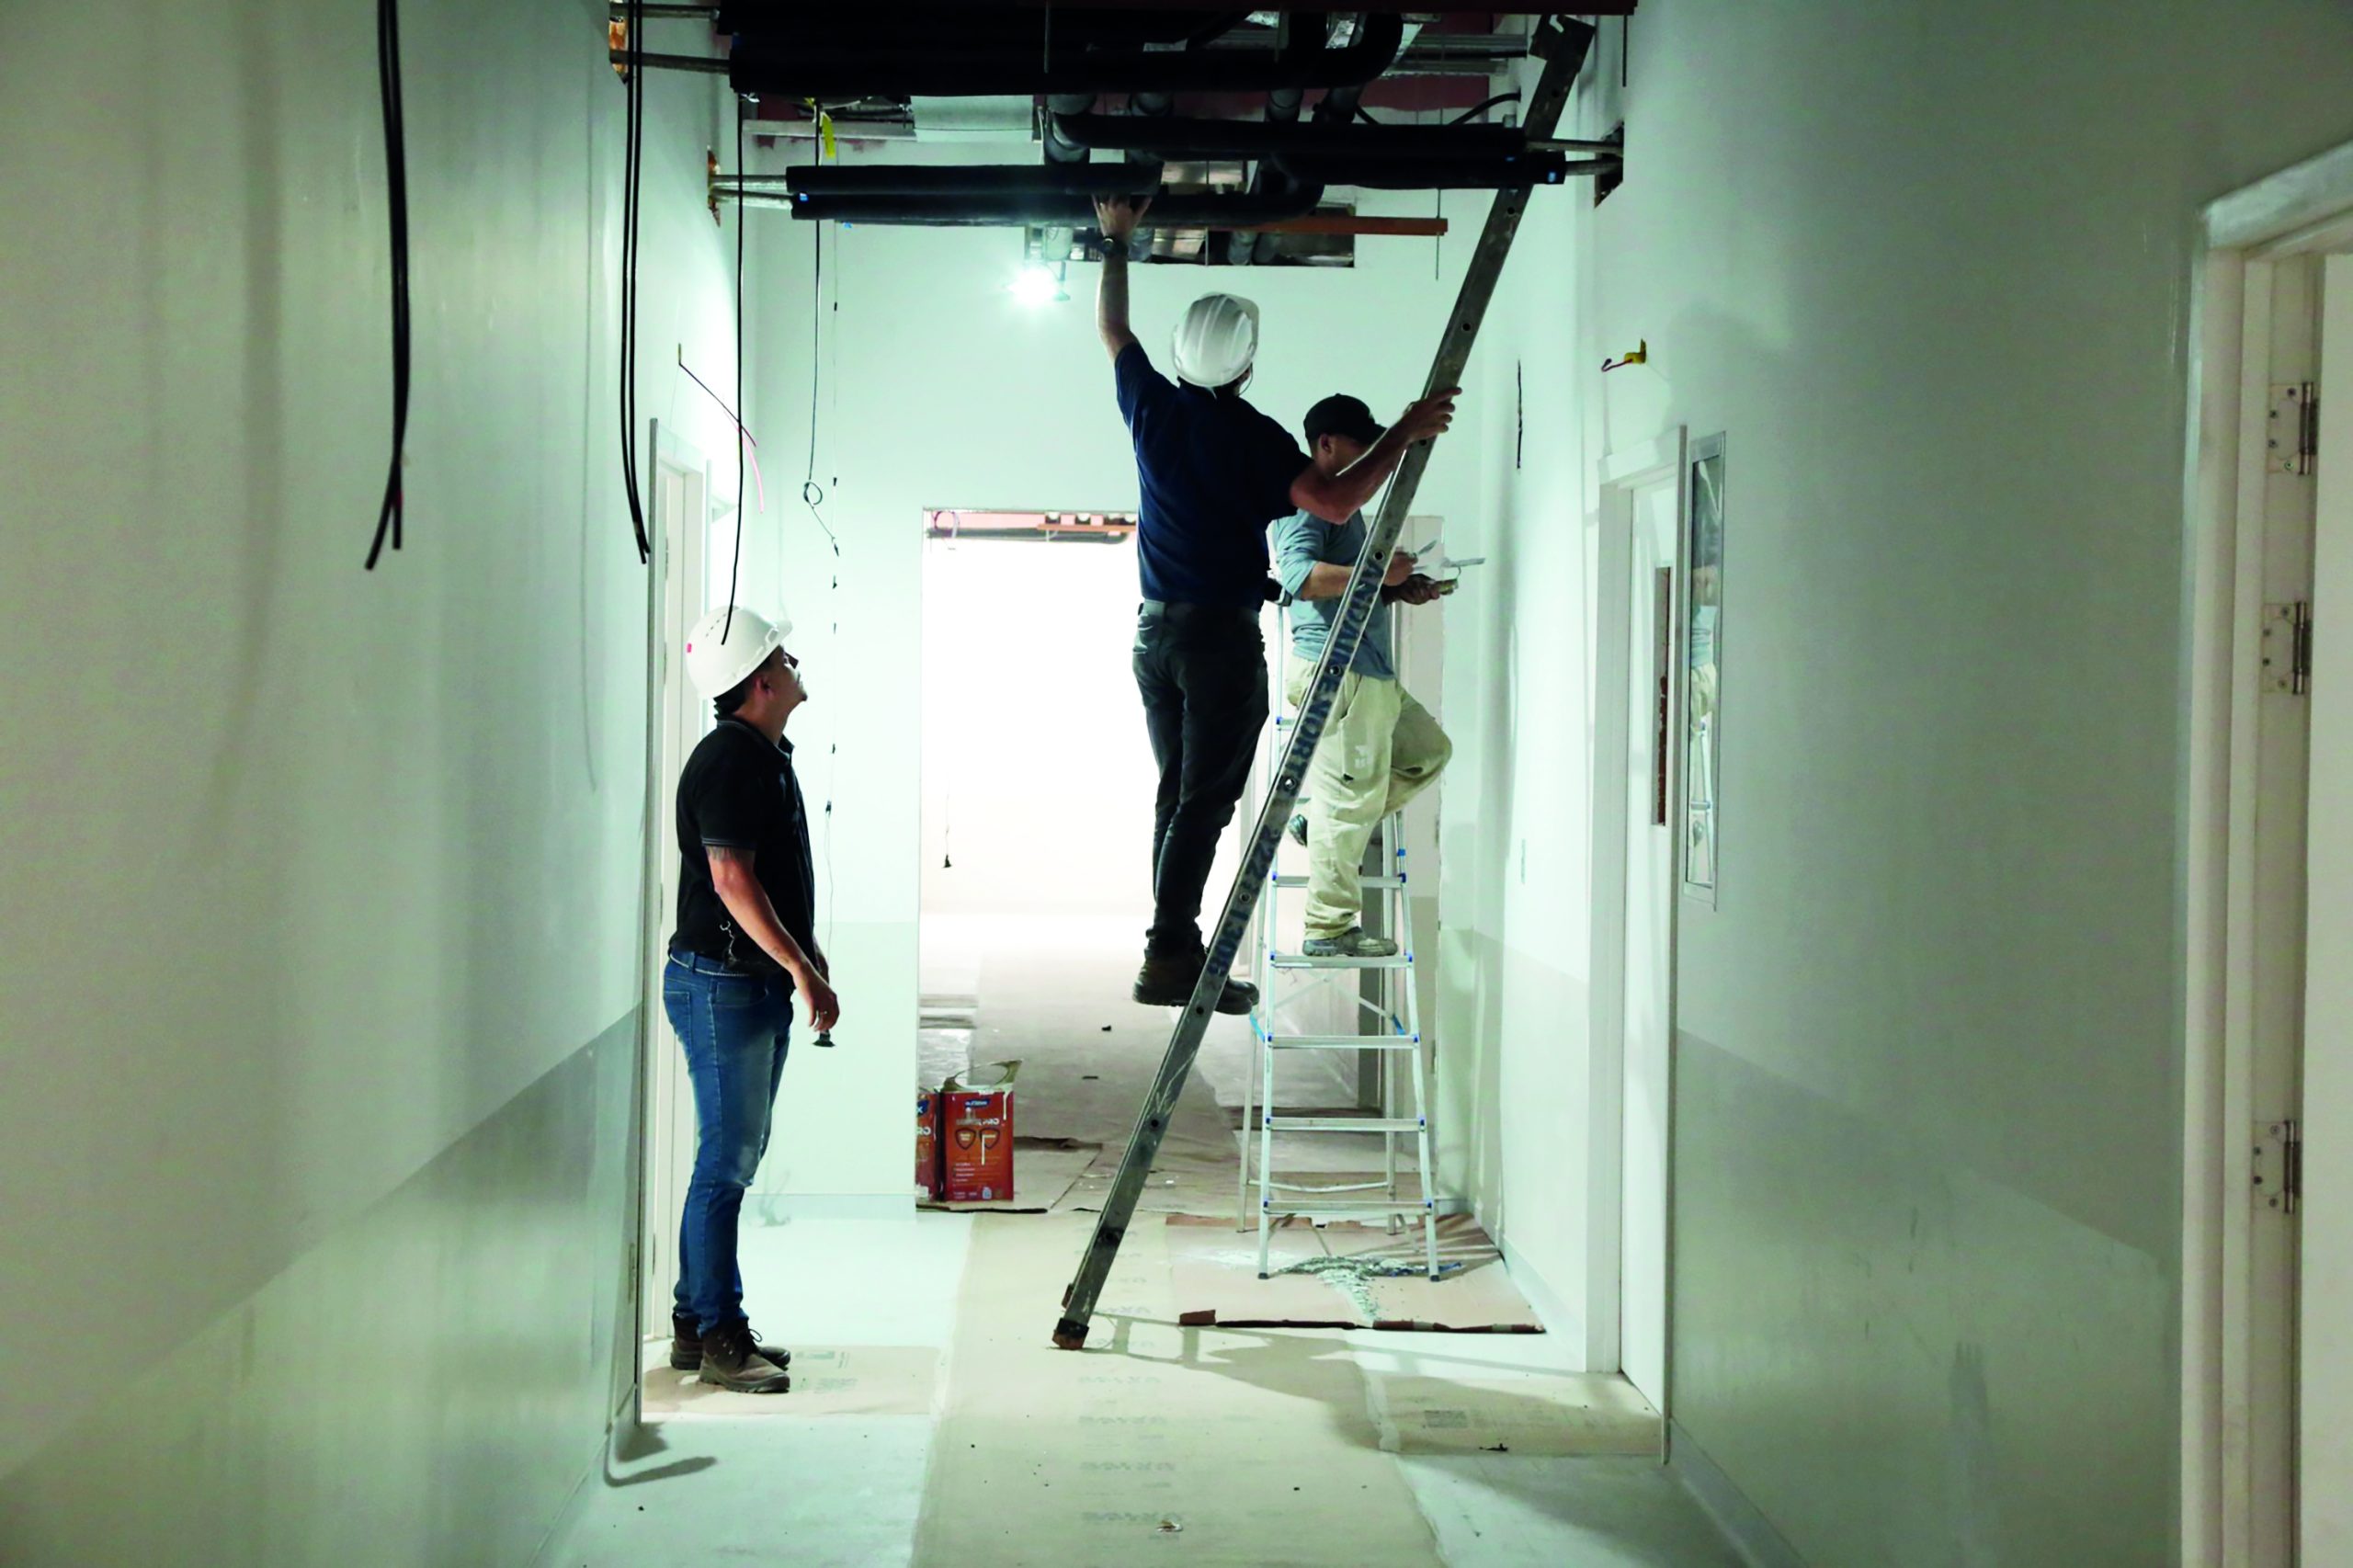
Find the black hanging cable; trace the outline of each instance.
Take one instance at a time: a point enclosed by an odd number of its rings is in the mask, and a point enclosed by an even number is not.
[[[1523,96],[1519,91],[1508,91],[1490,97],[1472,107],[1447,122],[1449,126],[1464,124],[1504,104],[1520,102]]]
[[[744,367],[745,353],[743,327],[744,278],[747,203],[738,200],[735,205],[734,340],[735,409],[738,427],[736,498],[727,610],[722,626],[722,644],[732,631],[732,618],[737,594],[743,538],[745,528],[744,478],[748,463],[742,415],[745,408],[744,397]],[[745,100],[738,96],[734,142],[736,169],[740,175],[744,169],[744,124],[746,109]]]
[[[402,549],[404,519],[402,470],[411,384],[410,358],[409,258],[402,84],[397,24],[397,0],[378,0],[378,44],[381,96],[387,167],[392,340],[392,440],[378,523],[364,569],[374,570],[389,537],[392,550]]]
[[[811,224],[813,238],[812,328],[810,358],[809,436],[807,458],[801,498],[832,547],[837,569],[840,553],[837,540],[820,510],[826,498],[826,489],[814,482],[814,459],[816,454],[820,380],[819,357],[823,307],[823,220]],[[822,137],[812,142],[813,164],[822,157]]]
[[[619,339],[619,391],[622,475],[641,562],[651,562],[651,541],[646,527],[635,445],[637,423],[636,385],[636,296],[639,217],[642,161],[643,111],[643,8],[642,0],[629,0],[626,17],[624,154]]]

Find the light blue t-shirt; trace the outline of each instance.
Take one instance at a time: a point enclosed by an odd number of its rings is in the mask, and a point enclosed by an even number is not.
[[[1368,538],[1370,529],[1359,510],[1346,524],[1333,525],[1302,509],[1270,528],[1274,574],[1286,597],[1294,654],[1306,663],[1320,660],[1344,600],[1337,597],[1312,600],[1296,597],[1314,565],[1322,563],[1353,566]],[[1368,678],[1396,679],[1390,637],[1390,617],[1384,607],[1376,606],[1357,649],[1351,671]]]

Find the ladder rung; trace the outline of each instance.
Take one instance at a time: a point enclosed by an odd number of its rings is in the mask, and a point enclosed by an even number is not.
[[[1425,1125],[1422,1118],[1375,1118],[1269,1115],[1263,1123],[1276,1131],[1316,1131],[1369,1132],[1417,1131]]]
[[[1406,876],[1400,874],[1392,876],[1359,876],[1358,886],[1368,889],[1392,889],[1406,886]],[[1305,875],[1280,874],[1271,878],[1274,887],[1284,889],[1302,889],[1310,886],[1311,879]]]
[[[1313,1195],[1336,1195],[1355,1192],[1388,1190],[1390,1183],[1384,1178],[1355,1183],[1315,1184],[1294,1182],[1268,1181],[1263,1184],[1270,1192]]]
[[[1265,1041],[1273,1050],[1292,1050],[1296,1049],[1404,1051],[1412,1050],[1418,1041],[1411,1037],[1397,1035],[1270,1035]]]
[[[1404,969],[1412,966],[1414,955],[1409,951],[1385,957],[1358,957],[1350,956],[1312,957],[1302,953],[1276,951],[1267,955],[1270,967],[1277,969]]]

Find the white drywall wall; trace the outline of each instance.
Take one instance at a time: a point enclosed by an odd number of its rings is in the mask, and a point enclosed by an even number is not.
[[[1527,448],[1510,467],[1511,362],[1485,359],[1497,604],[1447,649],[1461,771],[1447,799],[1448,1044],[1475,1028],[1495,1113],[1464,1151],[1516,1250],[1581,1296],[1582,1193],[1557,1137],[1586,1046],[1585,812],[1596,462],[1676,426],[1727,434],[1719,909],[1685,904],[1679,950],[1672,1367],[1676,1419],[1809,1562],[2171,1562],[2181,1127],[2177,949],[2184,449],[2191,246],[2200,204],[2353,136],[2353,26],[2341,8],[2294,3],[1779,5],[1648,0],[1633,23],[1625,89],[1610,22],[1578,128],[1628,124],[1628,184],[1597,211],[1537,213],[1505,282],[1526,384]],[[1598,380],[1591,367],[1647,337],[1651,363]],[[1509,823],[1475,850],[1458,828],[1472,812]],[[1483,955],[1471,984],[1452,961],[1462,948]]]
[[[817,478],[829,488],[824,516],[840,542],[839,566],[807,510],[781,517],[782,591],[792,602],[821,695],[794,722],[813,789],[835,767],[832,852],[835,963],[860,966],[842,994],[848,1019],[816,1093],[783,1106],[763,1183],[791,1194],[904,1193],[909,1092],[915,1084],[917,915],[920,899],[922,655],[917,634],[926,506],[1136,506],[1132,452],[1112,398],[1109,363],[1092,326],[1093,267],[1072,267],[1067,302],[1025,307],[1005,290],[1020,262],[1016,231],[826,228],[816,358]],[[1484,202],[1459,195],[1445,203],[1455,231],[1438,250],[1430,240],[1364,239],[1354,270],[1132,267],[1133,322],[1157,363],[1182,306],[1211,288],[1244,292],[1264,309],[1264,343],[1250,401],[1292,428],[1317,396],[1347,389],[1390,417],[1419,392]],[[790,462],[788,490],[801,473],[811,406],[813,227],[771,209],[751,229],[758,310],[752,419],[772,480]],[[1475,410],[1469,411],[1432,460],[1417,509],[1463,518],[1476,511]],[[1128,756],[1142,729],[1140,707],[1103,715],[1108,759]],[[1035,160],[1036,147],[955,148],[953,161]],[[1043,596],[1004,605],[1006,619],[1059,617],[1060,608]],[[1427,196],[1367,203],[1366,210],[1430,213]],[[1141,877],[1147,857],[1140,845],[1128,858]],[[1125,667],[1125,647],[1096,654]],[[1112,590],[1131,606],[1133,582]]]
[[[120,1502],[126,1473],[148,1498],[213,1493],[176,1549],[199,1553],[214,1528],[272,1560],[358,1560],[358,1545],[420,1562],[465,1554],[433,1530],[528,1531],[588,1464],[608,1398],[603,1367],[579,1367],[622,1210],[585,1216],[583,1179],[618,1128],[503,1122],[501,1110],[630,1017],[642,990],[635,951],[642,801],[644,585],[619,492],[614,378],[621,96],[605,60],[600,6],[404,6],[415,335],[404,549],[363,574],[391,437],[385,186],[369,8],[258,3],[15,7],[0,61],[0,464],[7,471],[0,778],[0,1251],[13,1312],[0,1325],[0,1515],[55,1543]],[[731,440],[671,363],[681,342],[707,376],[732,371],[721,245],[698,189],[716,99],[702,77],[654,83],[644,186],[642,406],[723,457]],[[422,1389],[485,1343],[509,1346],[514,1363],[469,1387],[462,1443],[480,1484],[412,1510],[393,1476],[443,1462],[449,1413],[381,1396],[393,1384]],[[207,1434],[137,1461],[101,1444],[34,1498],[6,1489],[95,1403],[134,1384],[150,1428]],[[453,1150],[479,1147],[402,1236],[366,1217]],[[163,1377],[167,1358],[290,1278],[295,1298]],[[259,1407],[345,1408],[375,1411],[333,1440]],[[474,1276],[500,1209],[517,1226],[497,1247],[508,1290]],[[381,1463],[311,1485],[347,1437]],[[541,1283],[577,1281],[551,1319]]]

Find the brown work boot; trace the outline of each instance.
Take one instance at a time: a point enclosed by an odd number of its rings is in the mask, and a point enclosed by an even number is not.
[[[696,1318],[692,1314],[673,1312],[673,1340],[668,1362],[674,1370],[697,1371],[702,1364],[702,1339]],[[756,1352],[781,1369],[789,1369],[792,1355],[789,1349],[759,1341],[754,1330]]]
[[[1147,954],[1131,990],[1132,1000],[1149,1006],[1182,1006],[1189,1003],[1206,958],[1201,954]],[[1215,1006],[1218,1013],[1232,1015],[1249,1014],[1256,1006],[1258,993],[1253,984],[1228,979]]]
[[[762,1355],[746,1323],[730,1324],[702,1337],[699,1381],[728,1391],[759,1394],[786,1392],[790,1387],[790,1374]]]

